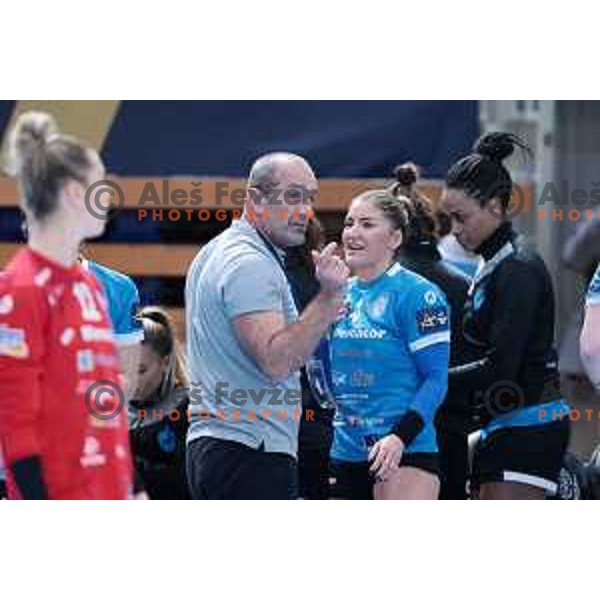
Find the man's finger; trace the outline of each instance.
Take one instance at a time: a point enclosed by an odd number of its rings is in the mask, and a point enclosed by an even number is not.
[[[370,470],[373,472],[378,473],[383,463],[384,457],[383,452],[379,451],[376,456],[372,466]]]
[[[376,454],[377,454],[379,446],[379,442],[376,442],[371,449],[369,453],[368,460],[371,461],[372,461]]]
[[[394,468],[396,465],[396,457],[395,453],[391,453],[388,460],[386,464],[386,472],[387,474],[391,474],[391,472]]]
[[[330,242],[323,250],[320,254],[320,259],[322,260],[334,256],[335,252],[337,248],[337,243],[335,242]]]

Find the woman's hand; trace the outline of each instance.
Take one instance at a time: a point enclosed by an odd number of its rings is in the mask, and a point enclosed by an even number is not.
[[[389,434],[376,442],[369,454],[369,461],[371,463],[370,471],[379,479],[384,480],[391,472],[399,467],[403,452],[405,447],[403,442],[396,434]]]

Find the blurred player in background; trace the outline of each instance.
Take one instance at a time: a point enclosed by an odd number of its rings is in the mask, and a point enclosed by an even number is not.
[[[141,323],[137,318],[140,303],[137,287],[129,276],[87,259],[81,255],[81,264],[94,275],[102,285],[108,301],[108,308],[117,344],[124,381],[123,389],[126,400],[130,400],[137,385],[137,378],[140,355],[140,345],[143,339],[143,331]]]
[[[561,396],[554,343],[554,296],[551,279],[543,261],[514,231],[506,215],[512,192],[512,178],[502,162],[518,147],[526,148],[525,144],[513,134],[492,133],[484,136],[477,142],[472,153],[456,162],[447,174],[444,196],[445,207],[451,217],[457,238],[464,247],[483,257],[484,265],[477,273],[470,289],[465,312],[463,331],[470,360],[451,370],[451,381],[476,395],[484,425],[481,441],[476,450],[473,468],[472,486],[480,499],[541,499],[556,492],[558,478],[569,437],[568,406]]]
[[[395,262],[408,235],[408,216],[406,204],[386,190],[365,192],[353,200],[345,219],[342,237],[346,261],[355,277],[351,280],[347,297],[347,314],[334,327],[331,341],[332,375],[336,406],[332,460],[336,496],[349,499],[437,499],[439,490],[437,446],[434,417],[446,394],[450,347],[449,312],[445,298],[437,286]]]
[[[299,496],[304,499],[326,499],[329,495],[329,457],[333,435],[333,406],[331,394],[329,354],[329,340],[324,336],[313,356],[300,371],[300,378],[302,394],[302,417],[300,424],[298,446],[298,470]],[[319,292],[320,288],[311,254],[313,250],[322,251],[324,247],[324,235],[321,224],[314,218],[308,222],[305,245],[288,247],[285,256],[285,270],[298,311],[302,312]]]
[[[402,266],[424,277],[438,286],[445,295],[450,307],[451,343],[450,367],[463,362],[464,344],[462,333],[462,318],[470,282],[466,275],[443,260],[437,246],[438,238],[438,226],[432,201],[416,189],[418,171],[414,164],[408,163],[395,168],[397,183],[392,186],[391,191],[394,195],[406,201],[409,215],[408,237],[402,245],[399,261]],[[468,457],[468,434],[474,429],[471,405],[467,394],[449,381],[448,393],[436,416],[436,425],[440,462],[440,499],[465,499],[467,495]]]
[[[89,213],[84,200],[86,190],[93,182],[104,178],[104,168],[97,153],[74,138],[58,133],[52,118],[44,113],[26,113],[20,116],[10,137],[10,171],[17,178],[29,231],[28,245],[14,256],[0,278],[0,436],[8,473],[9,498],[60,499],[126,498],[131,495],[132,479],[126,416],[122,410],[121,374],[105,296],[99,282],[78,263],[79,248],[83,240],[100,236],[106,223]],[[113,414],[115,396],[119,402]]]
[[[167,312],[158,307],[146,307],[139,313],[139,320],[143,327],[143,339],[139,369],[138,387],[129,408],[130,438],[136,473],[136,492],[145,491],[150,499],[189,499],[185,467],[185,450],[188,421],[187,411],[189,401],[188,390],[189,384],[183,354],[175,334],[174,326]]]

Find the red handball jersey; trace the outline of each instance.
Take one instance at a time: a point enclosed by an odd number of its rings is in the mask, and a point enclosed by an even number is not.
[[[40,456],[44,478],[50,499],[126,499],[132,495],[132,465],[129,450],[127,416],[119,363],[103,290],[93,275],[78,265],[67,269],[28,249],[20,250],[0,276],[0,440],[7,468],[7,485],[10,498],[20,498],[10,470],[13,462],[34,455]]]

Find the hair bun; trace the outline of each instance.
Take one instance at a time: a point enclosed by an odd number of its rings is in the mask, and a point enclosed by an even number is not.
[[[36,152],[42,149],[48,141],[49,137],[58,131],[55,121],[51,115],[41,112],[30,111],[19,116],[11,133],[8,151],[9,151],[8,170],[11,175],[15,176],[19,173],[24,162],[32,159]]]
[[[518,137],[513,134],[501,132],[493,132],[484,135],[478,139],[473,148],[474,152],[491,160],[500,163],[514,152],[515,147],[527,148],[526,146]]]
[[[412,163],[405,163],[398,166],[394,169],[394,175],[400,185],[407,187],[413,186],[417,182],[419,173],[416,165]]]
[[[175,326],[168,312],[160,306],[148,306],[142,308],[136,317],[140,320],[147,319],[166,329],[170,336],[173,336],[175,332]]]
[[[171,328],[172,324],[170,318],[168,314],[163,308],[156,306],[146,306],[141,309],[138,314],[138,318],[143,319],[148,319],[166,327]]]

